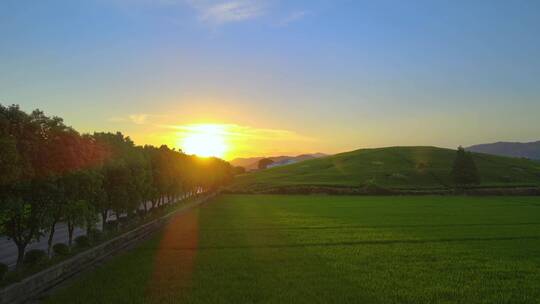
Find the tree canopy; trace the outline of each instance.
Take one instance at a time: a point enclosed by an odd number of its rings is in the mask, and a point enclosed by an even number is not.
[[[456,186],[460,187],[472,185],[480,184],[480,177],[476,165],[472,156],[470,152],[465,151],[465,149],[460,146],[457,151],[455,160],[452,169],[452,174],[453,180]]]
[[[259,159],[258,165],[258,169],[265,169],[270,165],[274,163],[274,161],[272,159],[268,158],[264,158],[260,160]]]
[[[19,250],[19,263],[21,262],[27,245],[47,233],[51,241],[55,225],[60,221],[66,222],[71,232],[74,226],[92,227],[96,221],[96,214],[100,214],[104,225],[110,211],[118,218],[122,214],[133,217],[142,206],[146,211],[178,199],[184,195],[211,191],[230,181],[233,175],[231,166],[225,161],[215,158],[202,159],[165,146],[138,146],[128,137],[119,132],[107,133],[81,134],[65,124],[61,118],[48,116],[38,109],[28,114],[15,105],[6,106],[0,105],[0,232],[14,241]]]

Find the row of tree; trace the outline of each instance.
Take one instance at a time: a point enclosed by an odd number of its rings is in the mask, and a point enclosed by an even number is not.
[[[10,238],[18,248],[18,266],[22,261],[27,244],[47,235],[50,249],[57,224],[61,222],[67,223],[70,244],[75,226],[92,230],[100,218],[104,229],[109,214],[115,215],[117,219],[122,215],[129,217],[149,212],[169,201],[174,201],[181,197],[215,189],[228,182],[232,177],[232,167],[226,162],[216,158],[198,158],[167,147],[137,146],[127,137],[120,133],[108,133],[80,134],[57,117],[48,117],[38,109],[28,114],[15,105],[7,106],[0,105],[0,233]]]

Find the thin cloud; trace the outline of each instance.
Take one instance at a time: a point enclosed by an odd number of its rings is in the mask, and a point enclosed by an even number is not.
[[[215,26],[252,20],[265,16],[270,25],[274,26],[283,27],[300,20],[313,13],[309,10],[304,10],[288,11],[275,0],[113,0],[119,3],[126,9],[136,9],[141,10],[148,6],[171,10],[175,10],[179,11],[188,6],[195,12],[196,17],[199,21],[208,25]]]
[[[300,20],[304,18],[310,14],[310,12],[305,10],[301,10],[303,11],[296,11],[291,13],[284,18],[278,22],[278,26],[286,26],[292,23]]]
[[[189,125],[162,125],[161,127],[172,129],[179,131],[178,134],[198,132],[203,128],[214,127],[211,132],[215,133],[225,135],[233,139],[249,139],[254,140],[277,141],[287,140],[302,141],[316,141],[313,138],[301,135],[292,131],[280,129],[276,129],[256,128],[248,126],[243,126],[235,124],[219,124],[215,125],[199,124],[191,124]]]
[[[135,113],[137,114],[132,114],[125,116],[117,116],[109,118],[108,120],[112,122],[120,122],[125,123],[127,122],[139,125],[144,125],[149,123],[151,119],[155,118],[159,118],[166,117],[163,115],[154,115],[142,113]]]
[[[141,125],[146,123],[149,115],[147,114],[133,114],[128,116],[129,120],[134,123],[137,124]]]
[[[207,23],[218,25],[227,23],[244,21],[256,18],[265,14],[267,5],[264,1],[252,0],[238,0],[213,2],[189,0],[187,3],[198,11],[200,20]]]

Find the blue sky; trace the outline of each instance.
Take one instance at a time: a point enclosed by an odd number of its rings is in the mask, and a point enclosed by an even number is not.
[[[26,110],[37,108],[64,118],[67,123],[83,131],[121,131],[132,136],[139,143],[175,143],[173,126],[200,123],[230,124],[265,135],[236,152],[237,156],[260,154],[289,154],[320,151],[330,153],[363,147],[398,145],[433,145],[451,147],[502,140],[523,141],[540,140],[540,1],[311,1],[245,0],[204,1],[188,0],[128,0],[46,1],[4,0],[0,3],[0,103],[19,104]]]

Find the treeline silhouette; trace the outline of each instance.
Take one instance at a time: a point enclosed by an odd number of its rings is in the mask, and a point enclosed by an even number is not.
[[[109,214],[115,215],[117,220],[120,216],[131,217],[144,216],[168,202],[216,189],[232,179],[232,167],[226,162],[216,158],[198,158],[164,146],[136,146],[131,139],[120,133],[105,133],[83,134],[64,124],[61,118],[47,116],[39,109],[27,114],[16,105],[6,106],[0,105],[0,233],[13,240],[18,249],[17,266],[22,263],[27,245],[43,237],[47,237],[50,252],[56,225],[61,222],[67,223],[70,246],[75,226],[86,228],[88,234],[92,232],[100,218],[103,231]]]

